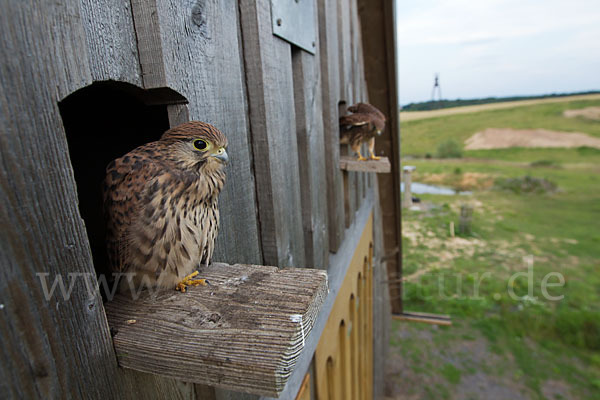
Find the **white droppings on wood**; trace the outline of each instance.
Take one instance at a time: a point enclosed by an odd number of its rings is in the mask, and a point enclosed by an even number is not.
[[[303,318],[301,314],[294,314],[290,316],[291,321],[297,323],[298,323],[299,321],[302,334],[302,347],[305,347],[305,336],[303,322]]]

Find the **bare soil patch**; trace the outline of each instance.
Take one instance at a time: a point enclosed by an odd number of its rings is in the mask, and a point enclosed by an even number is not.
[[[462,191],[483,190],[491,188],[494,183],[494,177],[488,174],[473,172],[466,172],[458,174],[450,173],[440,173],[436,174],[432,173],[416,173],[414,179],[415,181],[434,185],[449,186],[457,190]]]
[[[563,114],[565,117],[570,118],[582,117],[583,118],[593,120],[600,121],[600,107],[589,107],[581,109],[565,110]]]
[[[465,141],[465,150],[493,149],[517,147],[560,148],[564,148],[586,146],[600,149],[600,138],[593,137],[584,133],[574,132],[575,133],[553,131],[544,129],[520,130],[516,130],[508,128],[488,128],[483,131],[476,133]]]

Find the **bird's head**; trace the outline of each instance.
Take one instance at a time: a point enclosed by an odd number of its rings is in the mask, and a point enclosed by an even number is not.
[[[205,172],[221,170],[228,161],[228,155],[226,149],[228,143],[227,139],[223,133],[213,126],[207,123],[199,121],[191,121],[175,127],[165,132],[161,137],[161,141],[169,143],[172,153],[178,164],[185,168],[202,168]]]
[[[383,132],[385,128],[385,120],[375,117],[373,117],[373,124],[375,128],[377,135],[381,135]]]

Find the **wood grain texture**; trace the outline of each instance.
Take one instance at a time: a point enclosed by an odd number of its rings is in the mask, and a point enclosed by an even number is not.
[[[108,328],[102,319],[100,298],[86,296],[84,282],[74,286],[69,302],[56,298],[47,301],[43,295],[37,273],[62,274],[94,271],[82,221],[78,216],[75,188],[56,102],[59,98],[91,80],[83,27],[71,15],[79,15],[78,3],[70,2],[50,7],[31,1],[3,2],[0,18],[0,116],[0,219],[2,226],[0,234],[0,302],[3,306],[0,321],[0,353],[3,361],[0,367],[0,391],[3,397],[22,398],[54,398],[83,396],[86,384],[91,384],[90,393],[100,395],[115,392],[110,380],[115,371]],[[97,368],[101,375],[98,384],[91,383],[92,363],[88,354],[92,354],[100,364]],[[106,335],[98,341],[95,332],[102,332]],[[56,29],[53,35],[49,34],[51,27]]]
[[[368,94],[370,102],[382,111],[388,118],[386,129],[376,142],[375,148],[377,155],[383,155],[389,158],[392,168],[392,174],[378,174],[379,188],[379,196],[382,209],[385,249],[386,254],[394,254],[393,258],[387,259],[389,281],[396,282],[402,275],[402,253],[396,249],[401,248],[401,239],[400,146],[396,73],[395,20],[393,2],[381,0],[374,1],[368,0],[358,0],[358,8],[362,31],[362,36],[365,62],[365,75],[368,86]],[[401,285],[392,285],[389,290],[394,314],[402,312],[401,295]]]
[[[269,0],[250,1],[242,0],[240,4],[240,13],[242,29],[245,70],[249,104],[251,133],[263,255],[266,264],[281,266],[305,265],[304,240],[302,225],[299,167],[304,167],[299,164],[298,155],[293,87],[291,50],[289,44],[273,35]]]
[[[103,48],[100,37],[87,37],[88,23],[107,28],[109,32],[96,32],[97,35],[110,35],[120,17],[111,14],[111,19],[101,10],[75,0],[43,5],[32,1],[8,1],[0,16],[0,54],[3,61],[0,66],[0,188],[2,232],[0,246],[0,302],[3,306],[0,322],[0,352],[4,361],[0,369],[0,393],[7,398],[157,398],[194,399],[194,385],[118,368],[101,297],[92,289],[98,286],[83,222],[79,214],[77,197],[65,134],[57,103],[73,92],[92,83],[93,79],[120,78],[135,82],[140,67],[132,69],[132,60],[124,61],[126,48]],[[44,287],[50,289],[57,279],[61,279],[70,295],[63,297],[59,285],[51,296],[45,297]],[[134,29],[130,26],[121,26],[124,36]],[[98,6],[114,7],[115,2],[102,2]],[[112,38],[116,41],[127,42],[124,38]],[[108,65],[123,61],[126,65]],[[82,14],[82,6],[88,14]]]
[[[306,260],[307,265],[316,268],[323,269],[327,268],[328,262],[327,201],[326,197],[325,160],[328,156],[325,151],[321,101],[322,101],[319,59],[319,55],[314,56],[300,49],[294,49],[292,55],[294,79],[294,93],[299,163],[304,167],[300,169],[300,177],[303,225]]]
[[[345,102],[349,106],[355,103],[353,84],[352,36],[351,27],[352,16],[351,18],[352,9],[351,4],[353,0],[337,0],[338,8],[337,18],[338,20],[338,51],[339,73],[338,77],[339,81],[339,96],[340,100]]]
[[[325,159],[325,168],[329,241],[329,249],[332,253],[337,251],[342,241],[345,227],[344,216],[343,177],[338,165],[340,156],[338,111],[339,75],[338,51],[337,14],[337,1],[317,0],[319,40],[319,49],[322,86],[322,99],[325,151],[327,155]]]
[[[84,28],[87,47],[89,54],[90,72],[94,81],[102,81],[111,80],[130,83],[140,87],[144,87],[138,52],[138,46],[134,27],[130,0],[79,0],[81,11],[81,22]]]
[[[355,158],[357,157],[349,156],[344,156],[340,158],[340,164],[339,162],[340,169],[347,171],[373,172],[376,173],[389,173],[391,170],[391,165],[387,157],[383,157],[379,160],[372,160],[360,161]]]
[[[244,90],[243,62],[239,38],[238,3],[232,0],[222,1],[206,0],[188,1],[169,0],[156,2],[159,18],[157,27],[160,31],[160,50],[165,61],[165,84],[188,98],[189,119],[212,123],[228,137],[230,162],[226,168],[227,179],[219,200],[220,226],[213,260],[231,263],[241,262],[261,264],[263,260],[257,221],[255,181],[252,172],[251,145],[249,141],[249,123],[246,96]]]
[[[167,106],[167,110],[169,122],[169,126],[174,127],[184,123],[190,121],[188,105],[184,104],[172,104]]]
[[[339,44],[338,48],[339,76],[339,110],[340,116],[347,113],[347,107],[355,103],[353,87],[352,43],[351,20],[352,9],[351,4],[352,0],[337,0],[338,8],[337,21],[338,19],[338,40]],[[356,172],[344,171],[343,175],[344,189],[344,205],[345,227],[347,228],[351,225],[354,218],[358,203],[358,176]],[[344,145],[341,150],[341,156],[346,156],[350,154],[349,146]]]
[[[106,305],[107,318],[114,334],[114,343],[120,366],[190,382],[206,384],[249,393],[276,395],[282,391],[306,342],[322,304],[327,295],[327,274],[323,271],[293,268],[287,269],[249,265],[231,265],[215,263],[202,271],[202,277],[209,280],[210,286],[189,288],[185,294],[173,291],[146,292],[136,301],[120,295]]]
[[[349,79],[351,80],[352,100],[352,104],[367,101],[362,97],[361,88],[361,67],[359,64],[359,52],[363,50],[359,46],[361,39],[360,27],[358,17],[356,0],[349,0],[350,21],[350,48],[351,66]],[[355,173],[355,203],[358,210],[364,198],[364,182],[366,174],[362,173]],[[366,151],[367,146],[363,143],[362,148],[363,154],[368,154]]]
[[[353,188],[354,188],[354,173],[347,171],[343,171],[344,202],[345,227],[349,228],[353,221],[355,216],[356,198]]]
[[[117,368],[100,297],[88,294],[83,280],[73,281],[73,288],[68,301],[57,295],[45,299],[38,273],[45,274],[51,280],[58,276],[69,277],[69,273],[93,274],[90,252],[82,220],[79,216],[73,173],[69,165],[67,145],[57,105],[58,100],[75,90],[91,82],[85,33],[81,23],[79,4],[73,0],[47,6],[33,1],[4,1],[0,18],[0,121],[0,219],[3,228],[0,234],[0,296],[2,307],[0,322],[0,353],[3,361],[0,367],[0,391],[3,397],[28,398],[117,397]]]
[[[143,85],[145,89],[159,88],[168,86],[166,79],[165,66],[165,61],[163,57],[162,46],[160,34],[159,15],[156,0],[130,0],[137,41],[138,53],[142,76]]]

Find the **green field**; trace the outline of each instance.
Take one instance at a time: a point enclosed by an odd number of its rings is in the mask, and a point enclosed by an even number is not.
[[[600,150],[590,148],[556,149],[515,148],[492,150],[462,151],[462,158],[444,159],[435,158],[440,144],[452,140],[460,147],[468,137],[485,128],[545,129],[570,132],[581,132],[600,137],[600,121],[562,117],[563,110],[600,106],[600,100],[544,104],[410,121],[401,126],[403,163],[417,166],[413,181],[437,184],[474,192],[469,196],[420,195],[420,210],[406,210],[403,215],[404,289],[405,310],[451,314],[453,327],[441,327],[394,321],[386,391],[391,398],[460,399],[500,398],[515,399],[600,399]],[[449,235],[450,221],[458,227],[460,207],[468,203],[474,210],[470,234]],[[552,183],[557,189],[528,192],[529,186],[520,186],[526,176]]]

